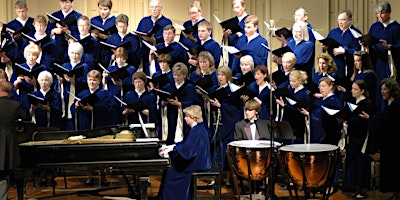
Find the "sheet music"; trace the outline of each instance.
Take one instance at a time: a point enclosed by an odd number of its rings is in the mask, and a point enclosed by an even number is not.
[[[321,106],[329,115],[333,115],[337,114],[340,110],[331,109],[323,106]]]
[[[154,46],[150,44],[144,40],[142,40],[142,41],[150,50],[157,51],[157,48]]]
[[[175,22],[175,26],[181,30],[185,30],[185,27]]]
[[[221,47],[226,50],[231,54],[234,54],[240,52],[236,47],[232,46],[230,46],[222,45]]]
[[[106,68],[99,63],[98,64],[105,72],[110,73]]]
[[[271,50],[268,46],[263,43],[260,44],[267,49],[268,51],[272,51]]]
[[[349,28],[349,29],[351,32],[354,38],[358,38],[362,37],[362,34],[359,33],[350,27]]]
[[[190,49],[184,45],[180,42],[179,41],[177,43],[179,44],[187,51]]]
[[[68,91],[66,92],[72,96],[72,97],[78,101],[81,101],[81,99],[77,97],[72,93]]]
[[[93,24],[90,25],[97,29],[103,32],[104,32],[104,29]]]
[[[112,48],[118,48],[115,46],[102,41],[100,41],[100,45],[101,44],[108,46]]]
[[[217,23],[221,23],[221,21],[214,13],[213,15],[214,17],[217,22]]]
[[[237,90],[241,88],[241,87],[233,83],[229,82],[228,84],[230,88],[230,89],[232,92],[236,92]]]
[[[352,113],[358,106],[357,105],[349,102],[347,102],[347,104],[349,107]]]
[[[125,106],[127,106],[127,103],[121,100],[121,99],[114,95],[114,98],[119,101],[119,102]]]
[[[313,29],[312,28],[312,32],[316,40],[322,40],[326,38],[324,37],[319,33]]]
[[[287,97],[284,98],[287,100],[290,105],[295,105],[297,102]]]
[[[29,40],[36,42],[38,41],[34,38],[22,32],[21,31],[21,35],[25,36],[25,37],[29,38]]]
[[[156,128],[155,123],[145,123],[143,124],[144,128]],[[129,128],[131,129],[136,128],[140,128],[143,126],[140,124],[129,124]]]

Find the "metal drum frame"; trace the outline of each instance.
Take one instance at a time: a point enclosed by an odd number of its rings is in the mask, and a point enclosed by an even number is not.
[[[251,180],[264,180],[270,174],[272,167],[270,164],[271,162],[271,155],[276,152],[270,152],[276,148],[271,149],[271,141],[267,140],[242,140],[240,141],[234,141],[228,144],[227,153],[228,161],[231,172],[233,178],[234,184],[238,199],[240,199],[240,191],[239,191],[237,175],[243,178],[248,180],[250,188],[250,194],[253,193],[251,186]],[[279,142],[274,142],[274,146],[280,146]],[[268,194],[267,187],[265,193]],[[251,200],[251,194],[250,197]]]
[[[303,187],[305,194],[305,198],[310,198],[310,190],[322,187],[324,188],[328,188],[332,186],[336,170],[340,156],[340,150],[338,146],[326,144],[294,144],[281,147],[278,150],[278,157],[282,166],[290,179],[295,185]],[[324,192],[322,199],[327,199],[331,195]],[[299,198],[296,188],[295,191],[297,199]],[[290,195],[292,198],[292,193],[290,189]],[[315,192],[314,197],[315,199]]]

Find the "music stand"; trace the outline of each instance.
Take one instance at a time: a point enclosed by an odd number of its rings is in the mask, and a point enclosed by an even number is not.
[[[268,126],[270,131],[274,131],[274,138],[285,139],[292,140],[296,138],[293,133],[293,131],[289,122],[290,121],[268,121]],[[272,127],[271,125],[272,123]]]

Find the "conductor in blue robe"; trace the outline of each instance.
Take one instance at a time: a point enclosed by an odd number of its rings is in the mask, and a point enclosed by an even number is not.
[[[191,128],[190,132],[184,140],[176,144],[161,147],[159,151],[161,156],[169,156],[171,160],[171,167],[164,172],[159,193],[159,199],[164,200],[168,200],[172,199],[179,200],[188,200],[192,199],[193,193],[191,185],[192,179],[192,172],[196,171],[207,170],[211,168],[210,147],[206,128],[203,122],[201,108],[197,105],[186,107],[183,111],[185,115],[185,121]]]

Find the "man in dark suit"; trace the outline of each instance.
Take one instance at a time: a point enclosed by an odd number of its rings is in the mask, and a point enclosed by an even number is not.
[[[260,104],[256,101],[252,99],[248,101],[247,101],[244,106],[245,110],[246,119],[240,121],[235,124],[235,140],[269,140],[271,137],[271,135],[268,128],[268,124],[267,120],[257,120],[258,113],[260,109]]]
[[[5,179],[10,173],[14,169],[19,165],[20,160],[18,148],[15,137],[16,125],[16,120],[22,118],[26,118],[25,113],[20,106],[18,102],[13,100],[9,99],[9,95],[11,91],[11,84],[6,81],[0,81],[0,141],[0,200],[7,199],[8,189],[7,183]]]

